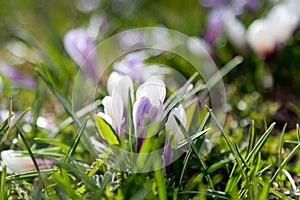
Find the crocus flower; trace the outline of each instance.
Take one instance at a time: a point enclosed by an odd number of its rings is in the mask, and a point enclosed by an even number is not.
[[[75,29],[68,31],[65,35],[63,41],[66,50],[71,57],[76,63],[79,66],[83,67],[83,71],[90,77],[95,80],[97,80],[96,74],[97,60],[97,56],[94,50],[95,49],[95,45],[92,39],[88,36],[87,32],[83,29]]]
[[[130,77],[125,75],[122,75],[116,72],[112,72],[109,77],[107,83],[107,89],[110,96],[106,96],[102,101],[104,108],[104,112],[99,112],[98,115],[104,119],[108,123],[112,126],[118,135],[120,136],[121,131],[123,128],[123,131],[127,128],[125,127],[127,120],[126,121],[127,114],[128,99],[130,94],[131,101],[133,101],[133,83]]]
[[[166,124],[166,134],[164,150],[163,157],[164,166],[168,165],[172,162],[173,158],[173,150],[171,149],[177,148],[179,143],[182,139],[183,134],[175,119],[175,116],[179,119],[183,126],[187,125],[186,124],[186,114],[184,109],[182,105],[180,104],[179,106],[175,108],[171,111],[167,121]]]
[[[299,24],[300,18],[299,14],[291,6],[288,1],[277,5],[272,8],[269,12],[265,18],[255,20],[249,27],[247,31],[246,38],[247,36],[247,41],[253,49],[255,51],[262,56],[266,56],[274,51],[279,47],[283,46],[285,42],[289,39]]]
[[[9,65],[5,62],[4,61],[0,61],[0,74],[2,74],[8,78],[12,81],[16,83],[21,86],[32,89],[36,89],[37,85],[37,81],[28,75],[27,75],[13,67]]]
[[[21,152],[16,151],[12,150],[5,150],[1,152],[2,163],[7,167],[8,172],[15,173],[22,173],[36,170],[35,166],[30,156],[23,156]],[[55,162],[52,160],[40,158],[35,158],[40,170],[51,168],[55,165]]]
[[[137,142],[137,151],[139,151],[145,137],[150,137],[147,134],[147,126],[152,124],[157,121],[161,119],[163,111],[163,102],[165,98],[166,94],[166,89],[164,83],[157,77],[153,77],[149,79],[137,89],[136,96],[137,99],[133,107],[133,120]],[[149,119],[147,122],[147,118]]]

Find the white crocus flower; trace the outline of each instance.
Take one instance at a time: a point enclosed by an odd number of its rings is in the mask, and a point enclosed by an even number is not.
[[[173,160],[173,152],[172,147],[175,148],[177,147],[179,143],[182,139],[183,134],[178,124],[175,119],[175,115],[176,116],[184,127],[186,126],[186,122],[187,118],[186,117],[186,113],[182,105],[180,104],[179,106],[175,108],[171,111],[167,121],[166,124],[166,134],[164,150],[163,157],[164,166],[166,166],[170,164]],[[172,136],[174,136],[174,139],[172,139]],[[175,141],[175,142],[172,141],[176,140]]]
[[[292,35],[295,30],[299,24],[300,18],[299,14],[295,10],[291,8],[291,4],[288,2],[282,2],[271,9],[265,18],[259,19],[254,21],[249,27],[247,31],[246,36],[247,41],[254,50],[258,53],[265,56],[271,53],[275,50],[278,45],[283,45]]]
[[[16,151],[12,150],[5,150],[1,152],[2,163],[6,166],[9,173],[22,173],[36,170],[35,166],[30,156],[23,156],[21,152]],[[35,159],[40,170],[45,169],[51,168],[55,165],[54,161],[48,159],[36,158]]]

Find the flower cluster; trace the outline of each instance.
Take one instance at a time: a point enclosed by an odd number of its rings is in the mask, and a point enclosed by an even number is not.
[[[139,152],[143,144],[145,138],[150,137],[148,130],[153,125],[161,122],[164,111],[164,102],[166,98],[166,86],[160,77],[154,76],[149,77],[146,81],[139,85],[135,92],[134,87],[134,82],[130,76],[114,71],[109,76],[107,84],[107,88],[109,95],[103,98],[102,103],[104,108],[103,112],[96,114],[106,121],[114,130],[117,136],[120,137],[124,134],[127,135],[128,117],[128,109],[132,108],[132,117],[135,137],[136,139],[136,152]],[[182,104],[172,109],[165,125],[166,131],[164,150],[163,160],[166,165],[170,164],[173,156],[172,153],[172,142],[174,137],[175,145],[177,147],[182,138],[182,134],[174,116],[176,116],[185,127],[186,121],[186,114]],[[134,75],[131,72],[130,75]],[[132,101],[132,105],[128,105],[131,103]]]

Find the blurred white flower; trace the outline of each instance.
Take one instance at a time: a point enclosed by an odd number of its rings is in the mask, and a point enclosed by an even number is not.
[[[255,51],[260,55],[265,56],[273,52],[276,48],[276,47],[284,45],[286,41],[290,38],[295,30],[299,24],[300,17],[298,11],[291,7],[293,4],[289,1],[285,1],[273,7],[269,12],[265,18],[255,20],[249,27],[247,31],[246,36],[247,41],[253,49]],[[300,3],[300,1],[297,2]]]
[[[238,20],[236,16],[235,16],[230,12],[228,12],[225,16],[226,20],[224,20],[224,30],[229,39],[232,43],[235,46],[240,50],[244,50],[246,47],[246,31],[245,27],[242,22]]]
[[[20,152],[12,150],[5,150],[1,152],[2,164],[6,166],[9,173],[22,173],[36,170],[35,166],[30,156],[25,156]],[[55,165],[55,162],[49,159],[35,158],[40,170],[51,168]]]

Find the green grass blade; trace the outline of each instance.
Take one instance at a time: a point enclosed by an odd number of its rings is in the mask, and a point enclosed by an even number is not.
[[[276,171],[270,181],[270,184],[272,184],[274,180],[275,180],[278,175],[282,170],[287,163],[294,155],[300,146],[300,143],[298,143],[298,144],[289,154],[286,158],[281,164],[280,166]]]
[[[191,147],[200,163],[202,167],[202,171],[203,169],[204,171],[208,168],[207,167],[204,161],[202,160],[198,150],[190,136],[186,131],[180,120],[174,115],[174,117],[176,121],[176,122],[180,128],[185,137],[188,141]],[[211,188],[213,189],[214,187],[213,183],[209,175],[207,175],[205,176]]]
[[[14,124],[11,125],[6,132],[2,142],[1,143],[6,140],[7,137],[11,132],[18,124],[25,115],[27,112],[31,110],[30,106],[29,108],[28,108],[24,111],[21,113],[20,117],[16,120]]]
[[[158,194],[159,200],[166,200],[167,198],[166,186],[164,176],[164,172],[162,167],[161,166],[161,161],[158,161],[157,158],[154,162],[159,166],[155,166],[160,169],[154,171],[155,180],[158,188]]]
[[[239,166],[244,177],[245,177],[244,171],[242,170],[243,168],[242,161],[241,163],[240,157],[237,152],[234,146],[229,137],[226,133],[224,129],[218,121],[216,117],[213,113],[211,109],[207,108],[210,114],[217,125],[217,126],[221,132],[221,133],[223,136],[227,144]]]
[[[6,166],[4,166],[3,165],[1,174],[0,177],[1,175],[0,190],[0,200],[5,200],[9,199],[7,198],[6,183]]]
[[[208,80],[206,84],[208,89],[212,88],[227,74],[234,68],[238,65],[243,62],[243,57],[241,56],[236,56],[231,60],[216,73]]]
[[[68,161],[76,150],[77,147],[79,143],[81,137],[84,132],[87,122],[89,118],[88,116],[84,121],[76,135],[75,138],[72,143],[68,152],[67,157],[67,161]]]
[[[70,147],[63,143],[52,139],[42,138],[34,138],[35,141],[44,143],[59,147],[65,152],[69,152],[68,151]]]
[[[31,150],[30,146],[23,133],[19,126],[17,126],[17,129],[18,133],[20,136],[31,158],[38,173],[40,176],[40,170],[35,158]]]
[[[206,174],[209,174],[223,167],[227,164],[231,162],[233,160],[231,159],[225,159],[227,160],[223,160],[213,164],[209,167],[202,173]]]
[[[180,177],[179,182],[179,191],[181,190],[182,182],[187,166],[189,161],[192,154],[192,150],[191,148],[189,149],[188,150],[183,162],[183,166],[182,168]],[[209,113],[207,113],[203,119],[199,127],[198,132],[201,132],[204,128],[206,123],[209,118]],[[196,144],[201,143],[200,145],[201,147],[204,140],[203,138],[200,142],[199,139]]]
[[[247,157],[253,148],[255,144],[256,133],[255,132],[255,122],[253,119],[251,122],[251,126],[250,130],[249,139],[247,150],[246,156],[247,154]]]
[[[279,149],[278,154],[278,166],[279,168],[282,162],[283,151],[281,150],[283,150],[284,140],[284,136],[285,130],[287,126],[287,124],[286,122],[281,132],[280,137]],[[299,128],[298,123],[296,127],[296,131],[298,127],[299,130]]]
[[[31,172],[26,172],[18,174],[14,174],[12,175],[6,176],[6,181],[9,181],[27,179],[35,178],[35,177],[39,176],[39,173],[35,171],[29,171]],[[43,170],[39,172],[42,174],[44,174],[49,175],[59,170],[57,169],[46,169],[48,170]]]
[[[73,113],[71,105],[69,101],[61,94],[60,94],[58,90],[53,83],[53,81],[49,78],[52,77],[48,74],[47,76],[47,69],[46,65],[42,63],[40,66],[40,70],[39,68],[38,73],[39,75],[51,91],[54,94],[64,107],[68,114],[74,119],[76,119]],[[77,120],[74,121],[77,122]],[[78,125],[77,123],[76,125]]]
[[[256,154],[260,151],[270,135],[274,128],[276,123],[274,123],[276,122],[272,123],[268,129],[267,129],[263,135],[256,144],[249,154],[246,158],[246,162],[251,162],[251,160],[255,158]]]

